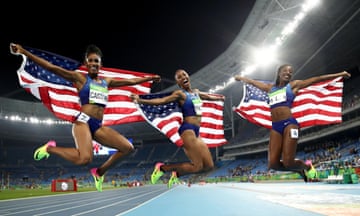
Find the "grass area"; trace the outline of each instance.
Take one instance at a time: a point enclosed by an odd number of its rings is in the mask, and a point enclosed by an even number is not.
[[[51,192],[51,188],[49,187],[45,188],[37,189],[19,189],[21,188],[12,189],[0,190],[0,200],[14,199],[31,197],[42,196],[46,196],[62,194],[67,193],[73,193],[73,191],[59,192]],[[95,190],[97,189],[88,187],[89,188],[78,188],[78,192],[97,191]]]

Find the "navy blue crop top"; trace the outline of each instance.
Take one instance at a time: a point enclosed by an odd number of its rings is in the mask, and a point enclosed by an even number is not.
[[[89,104],[95,104],[100,106],[105,107],[108,101],[108,91],[107,82],[101,78],[101,82],[99,83],[93,80],[88,76],[86,76],[87,79],[85,84],[81,90],[80,89],[79,94],[80,100],[82,105]]]
[[[188,116],[201,116],[201,107],[202,103],[201,99],[197,93],[190,93],[186,91],[182,91],[186,94],[186,98],[184,103],[181,108],[183,115],[184,118]]]
[[[290,83],[287,84],[287,85],[283,87],[279,87],[273,86],[268,94],[269,98],[269,101],[270,109],[275,108],[281,106],[286,106],[290,108],[292,107],[292,104],[295,98],[295,94],[292,91]]]

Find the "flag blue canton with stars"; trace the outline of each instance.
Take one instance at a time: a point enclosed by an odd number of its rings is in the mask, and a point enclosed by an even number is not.
[[[249,102],[250,100],[254,100],[266,102],[268,103],[269,99],[267,93],[264,91],[254,86],[249,84],[245,84],[246,86],[246,94],[244,100],[244,102]]]
[[[139,104],[139,105],[147,119],[151,120],[152,121],[156,118],[162,118],[174,112],[181,112],[177,102],[171,102],[166,104],[160,105],[155,105]],[[138,96],[142,99],[147,99],[162,98],[171,94],[171,92],[167,92],[169,93],[152,94],[140,95]]]
[[[73,86],[72,83],[65,79],[41,67],[40,66],[29,59],[27,60],[25,67],[25,71],[26,71],[34,77],[50,83],[64,85],[69,86]],[[48,61],[53,64],[69,70],[73,71],[77,69],[81,66],[80,62],[52,53],[46,51],[29,48],[27,48],[30,52]]]

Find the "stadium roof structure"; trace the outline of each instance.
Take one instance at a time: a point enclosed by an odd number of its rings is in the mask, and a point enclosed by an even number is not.
[[[345,70],[355,73],[359,73],[360,55],[360,45],[359,41],[360,35],[360,2],[348,0],[343,1],[327,0],[318,3],[301,21],[293,32],[280,45],[276,54],[277,58],[265,66],[260,66],[254,71],[246,76],[256,79],[274,81],[278,66],[287,63],[293,65],[295,71],[292,79],[303,79],[322,74],[339,72]],[[253,63],[252,52],[256,49],[274,44],[289,23],[293,21],[295,16],[303,10],[303,1],[291,0],[257,0],[240,32],[228,49],[213,61],[191,76],[192,86],[204,91],[220,85],[227,83],[230,78],[244,70]],[[231,84],[218,92],[227,96],[224,113],[224,125],[229,125],[232,120],[232,107],[238,105],[242,95],[242,89],[241,84]],[[172,86],[164,91],[174,90],[178,86]]]

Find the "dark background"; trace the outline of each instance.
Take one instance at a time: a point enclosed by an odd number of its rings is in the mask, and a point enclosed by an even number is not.
[[[183,68],[190,74],[194,73],[216,58],[227,49],[237,35],[250,12],[255,1],[121,1],[116,3],[96,2],[92,3],[88,2],[75,9],[73,4],[54,2],[38,5],[35,2],[20,4],[8,7],[11,16],[1,15],[5,25],[1,34],[1,66],[0,97],[18,98],[26,100],[33,99],[31,95],[25,93],[18,83],[16,72],[20,65],[22,59],[9,53],[9,43],[14,42],[26,46],[53,52],[82,62],[87,45],[95,44],[103,51],[103,66],[158,74],[162,76],[162,82],[153,85],[153,92],[159,91],[174,84],[174,73],[176,69]]]

